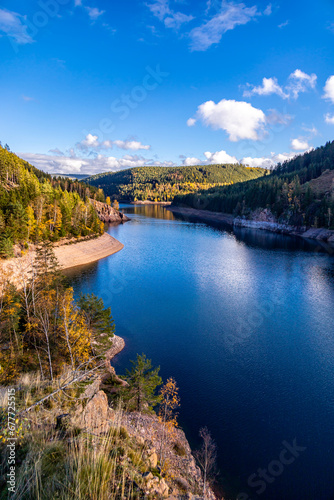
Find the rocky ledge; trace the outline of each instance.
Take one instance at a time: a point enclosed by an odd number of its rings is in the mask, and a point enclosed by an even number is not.
[[[269,209],[262,210],[258,210],[252,213],[249,218],[243,217],[236,217],[233,222],[234,227],[241,227],[265,230],[276,233],[297,236],[310,239],[313,239],[330,243],[334,243],[334,231],[323,228],[312,228],[304,226],[293,226],[286,223],[278,222]]]
[[[90,200],[97,212],[99,218],[102,222],[109,223],[122,223],[130,220],[126,215],[110,206],[108,204],[96,201],[97,200],[90,199]]]

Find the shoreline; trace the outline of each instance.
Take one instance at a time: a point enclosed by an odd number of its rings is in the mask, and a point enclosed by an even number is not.
[[[331,246],[334,245],[334,231],[323,228],[295,227],[274,222],[250,220],[239,217],[234,217],[233,215],[216,212],[212,212],[205,210],[200,210],[189,207],[183,207],[171,206],[165,208],[176,214],[191,218],[209,222],[214,222],[223,223],[229,226],[230,229],[234,229],[235,227],[262,230],[273,233],[303,238],[326,243]]]
[[[133,201],[129,203],[132,205],[155,205],[170,206],[172,202],[171,201],[167,202],[155,202],[148,200],[140,200],[135,202]]]
[[[90,264],[114,254],[123,249],[124,245],[116,239],[107,233],[96,238],[72,243],[57,244],[54,248],[54,252],[59,264],[61,270],[71,269],[80,266]],[[10,275],[10,281],[19,288],[23,287],[22,280],[28,277],[31,266],[35,258],[35,250],[30,250],[26,255],[19,257],[15,257],[0,261],[0,271],[4,274]]]
[[[116,239],[107,233],[104,233],[103,235],[91,240],[78,242],[71,245],[61,245],[57,247],[54,247],[54,251],[60,266],[62,270],[70,269],[75,267],[92,263],[118,252],[124,248],[124,245]]]
[[[190,207],[185,207],[169,206],[165,208],[171,211],[174,213],[182,215],[191,218],[196,218],[205,221],[217,222],[224,223],[233,228],[234,224],[234,217],[231,215],[218,212],[211,212],[211,211],[195,209]]]

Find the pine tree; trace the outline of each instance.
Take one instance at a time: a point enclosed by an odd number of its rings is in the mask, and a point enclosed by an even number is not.
[[[129,387],[126,391],[125,396],[131,406],[137,411],[141,412],[144,410],[150,412],[161,400],[161,396],[156,394],[156,389],[162,382],[161,378],[158,374],[161,367],[152,368],[151,360],[147,359],[144,354],[141,355],[137,354],[136,361],[131,361],[132,365],[133,365],[131,371],[127,370],[127,380],[129,384]]]

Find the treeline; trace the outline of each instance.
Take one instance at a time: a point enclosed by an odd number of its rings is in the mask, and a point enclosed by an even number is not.
[[[94,198],[100,201],[104,201],[104,195],[101,190],[64,178],[53,178],[24,161],[7,149],[0,146],[0,257],[9,257],[13,255],[13,244],[18,243],[28,245],[30,241],[35,243],[44,240],[56,241],[63,237],[72,236],[76,237],[101,233],[105,230],[88,198]]]
[[[23,373],[39,371],[42,379],[51,381],[62,369],[63,364],[69,365],[73,370],[106,350],[114,331],[114,324],[109,307],[105,310],[102,299],[92,295],[83,295],[76,301],[73,295],[73,289],[68,286],[60,272],[50,242],[44,242],[37,249],[36,259],[28,272],[22,270],[18,289],[11,281],[4,271],[0,279],[0,384],[8,384],[16,381]]]
[[[279,222],[287,223],[292,225],[334,228],[334,193],[333,189],[334,169],[334,140],[321,147],[278,165],[271,174],[245,183],[239,183],[232,186],[218,187],[193,194],[175,197],[173,204],[232,214],[236,216],[251,217],[254,210],[269,209]]]
[[[267,172],[259,168],[249,168],[236,164],[229,165],[190,166],[188,167],[143,167],[133,168],[113,173],[113,172],[102,173],[90,177],[84,180],[85,183],[103,189],[104,193],[109,196],[121,200],[126,200],[135,201],[139,200],[162,201],[171,201],[178,194],[182,194],[195,192],[201,189],[207,189],[214,186],[232,184],[263,176]]]

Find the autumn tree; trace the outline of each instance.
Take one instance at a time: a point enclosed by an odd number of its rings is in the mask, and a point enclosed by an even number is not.
[[[180,404],[179,390],[176,382],[174,378],[170,377],[162,387],[159,392],[161,400],[158,413],[158,417],[163,426],[163,430],[160,442],[160,460],[163,467],[164,463],[164,452],[166,439],[168,436],[173,438],[175,433],[175,429],[178,425],[177,420],[177,409],[179,408]]]
[[[88,360],[91,353],[91,341],[90,332],[83,313],[76,304],[73,297],[73,288],[68,288],[65,291],[60,300],[59,327],[61,336],[65,343],[70,357],[72,370],[74,370],[78,364]]]
[[[110,206],[111,204],[111,200],[109,196],[107,196],[106,199],[105,203]]]

